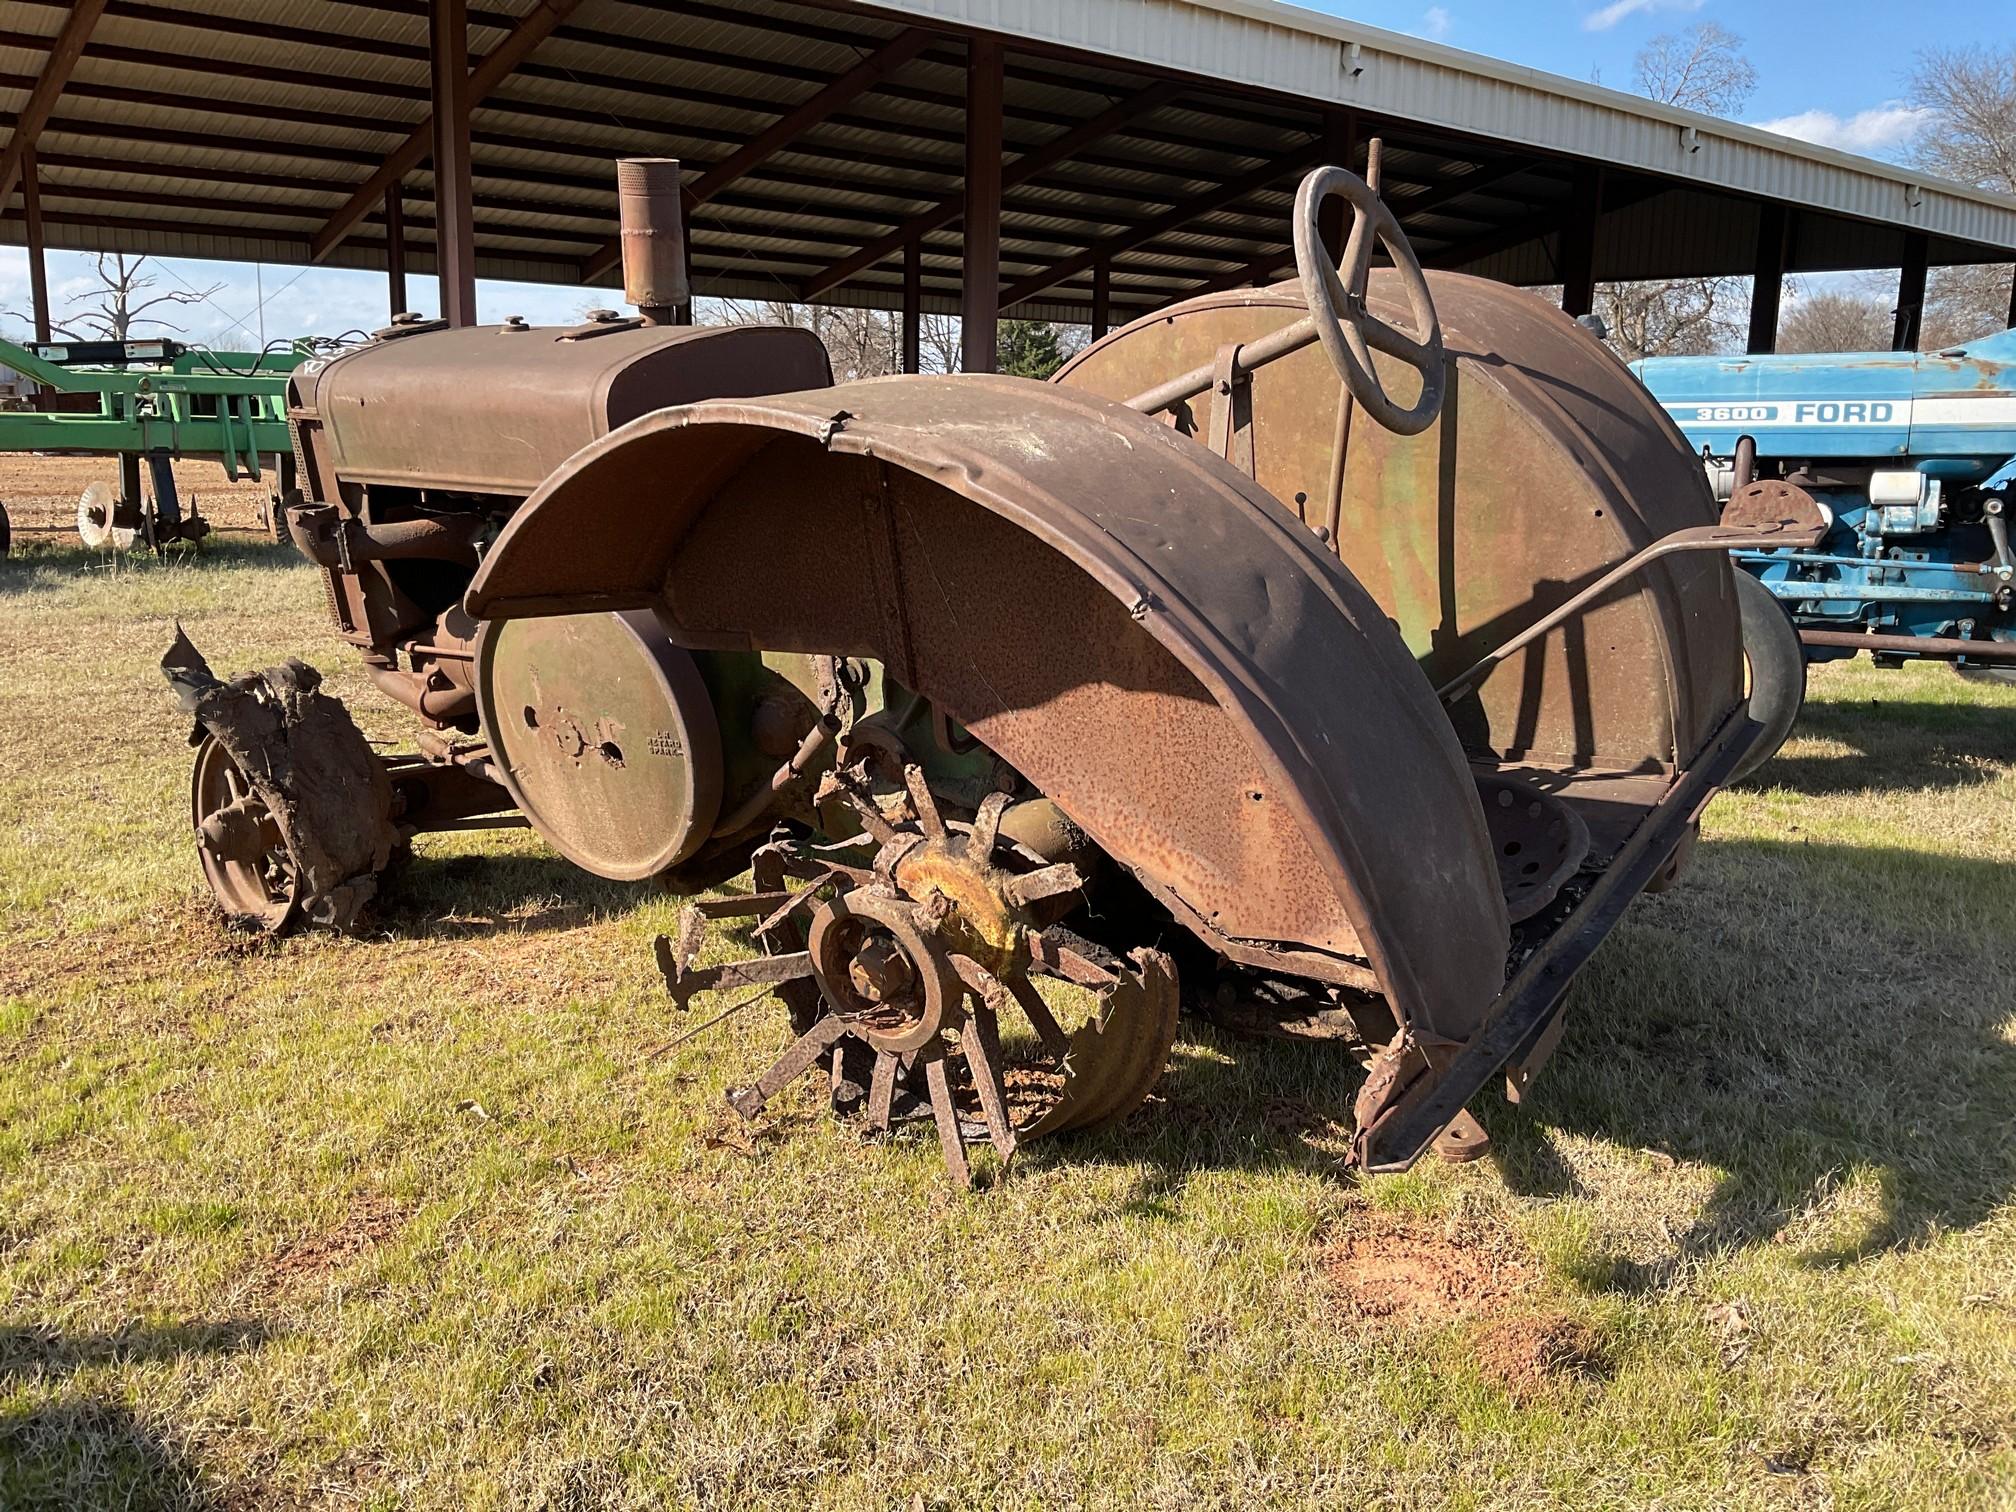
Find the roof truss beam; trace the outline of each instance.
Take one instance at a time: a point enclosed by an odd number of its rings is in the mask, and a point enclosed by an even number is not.
[[[0,154],[0,206],[4,206],[21,180],[23,165],[48,120],[105,9],[108,0],[71,0],[68,16],[52,44],[36,82],[16,120],[4,152]]]
[[[1003,192],[1023,184],[1065,161],[1085,146],[1117,131],[1121,126],[1168,104],[1177,95],[1176,85],[1161,81],[1129,96],[1042,147],[1017,158],[1003,169],[1001,187]],[[885,236],[807,279],[798,294],[802,300],[813,300],[899,252],[909,242],[960,220],[965,212],[966,199],[963,190],[912,216]]]
[[[551,29],[555,39],[611,50],[805,84],[824,85],[827,76],[815,68],[566,24]],[[426,63],[427,47],[299,26],[261,27],[262,37],[350,54],[363,48],[380,56]],[[179,10],[141,0],[109,0],[108,15],[203,31],[214,30],[213,23],[200,12]],[[663,85],[550,65],[529,65],[521,72],[563,83],[619,88],[651,95],[664,94]],[[907,84],[887,89],[893,97],[953,112],[964,112],[964,93]],[[1128,133],[1159,145],[1193,151],[1222,152],[1222,142],[1166,129],[1151,133],[1138,131]],[[1078,124],[1076,116],[1018,105],[1008,102],[1006,117],[1041,126],[1068,129]],[[1101,85],[1010,65],[1005,77],[1043,83],[1067,83],[1090,94],[1101,93]],[[1213,91],[1214,106],[1251,124],[1280,128],[1279,110],[1267,115],[1240,110],[1223,91]],[[964,70],[963,53],[924,53],[926,60]],[[480,12],[471,19],[492,26],[509,25],[509,18],[498,12]],[[882,38],[867,36],[850,39],[849,46],[875,46]],[[399,14],[425,16],[425,4],[398,7]],[[71,0],[27,0],[42,6],[67,7]],[[341,87],[341,79],[330,79],[326,87]],[[689,8],[682,3],[671,8],[684,12]],[[543,4],[561,4],[564,0],[543,0]]]
[[[434,117],[431,111],[392,152],[311,240],[310,261],[320,263],[383,201],[384,194],[433,152]],[[529,56],[579,4],[581,0],[539,0],[536,5],[470,73],[465,103],[472,109]]]
[[[682,187],[682,203],[688,212],[708,202],[744,174],[785,149],[853,100],[881,85],[922,51],[931,39],[929,33],[913,27],[902,32],[773,123],[768,129]],[[614,237],[583,261],[582,280],[588,282],[612,269],[621,258],[621,239]]]
[[[1573,204],[1549,206],[1524,221],[1470,241],[1455,243],[1423,259],[1424,266],[1442,269],[1460,269],[1491,256],[1559,234],[1577,215],[1580,207]],[[1668,181],[1645,179],[1621,184],[1613,178],[1604,190],[1603,213],[1614,214],[1677,187]]]
[[[1452,202],[1538,168],[1539,162],[1528,157],[1483,164],[1471,171],[1411,195],[1389,197],[1388,205],[1404,225],[1406,217],[1434,212]],[[1292,248],[1281,248],[1268,253],[1232,273],[1218,276],[1197,286],[1196,294],[1263,283],[1296,260]]]
[[[1160,215],[1100,241],[1085,250],[1008,286],[1001,295],[1001,306],[1004,311],[1133,248],[1184,227],[1248,195],[1256,189],[1312,167],[1323,154],[1324,144],[1320,137],[1265,162],[1232,185],[1219,185],[1179,202]]]

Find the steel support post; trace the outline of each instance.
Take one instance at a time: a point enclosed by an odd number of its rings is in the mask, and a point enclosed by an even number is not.
[[[1921,232],[1906,236],[1893,335],[1893,351],[1910,353],[1918,348],[1922,334],[1928,272],[1929,248],[1928,238]]]
[[[475,259],[470,154],[470,90],[467,37],[467,0],[432,0],[430,42],[437,255],[442,317],[453,327],[476,324]]]
[[[913,374],[921,372],[922,277],[921,236],[907,243],[904,249],[902,307],[902,372]]]
[[[1354,112],[1331,112],[1324,117],[1323,128],[1325,165],[1354,169],[1357,145],[1357,120]],[[1319,212],[1322,239],[1333,262],[1341,262],[1347,228],[1345,201],[1333,196],[1326,198]]]
[[[964,253],[962,288],[962,369],[968,372],[995,372],[997,364],[997,328],[1000,310],[1000,228],[1003,169],[1003,48],[997,39],[977,36],[969,42],[966,151],[966,209],[963,228]]]
[[[1596,243],[1605,178],[1601,168],[1578,169],[1575,180],[1576,203],[1569,219],[1562,229],[1558,267],[1563,284],[1563,309],[1569,316],[1578,318],[1592,313],[1595,305],[1595,282]]]
[[[1093,275],[1091,321],[1091,337],[1095,342],[1108,333],[1111,322],[1111,259],[1103,257],[1094,266]]]
[[[47,279],[45,238],[39,196],[39,172],[33,150],[22,152],[21,173],[26,247],[29,267],[33,327],[37,343],[48,344],[52,338],[50,306]]]
[[[401,185],[395,184],[386,190],[384,203],[387,249],[388,303],[392,319],[409,310],[406,279],[406,246]]]
[[[1784,205],[1767,204],[1761,207],[1754,270],[1747,351],[1752,354],[1769,354],[1776,351],[1790,238],[1790,220]]]

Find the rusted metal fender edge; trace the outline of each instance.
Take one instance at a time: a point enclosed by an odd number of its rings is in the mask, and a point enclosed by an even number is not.
[[[1705,806],[1726,783],[1763,731],[1743,705],[1724,722],[1697,763],[1680,778],[1552,938],[1526,962],[1491,1006],[1486,1027],[1455,1056],[1441,1074],[1425,1076],[1393,1116],[1361,1134],[1357,1160],[1373,1174],[1403,1173],[1500,1070],[1548,1033],[1558,1020],[1568,984],[1618,924],[1628,908],[1684,843]]]
[[[1244,475],[1155,419],[1077,390],[997,376],[874,380],[757,400],[709,401],[653,413],[583,449],[530,498],[489,553],[464,602],[477,618],[507,618],[656,602],[684,535],[763,449],[785,437],[814,440],[833,456],[868,457],[926,480],[1014,525],[1069,561],[1120,603],[1237,724],[1304,835],[1399,1014],[1443,1037],[1468,1039],[1501,984],[1508,925],[1481,807],[1455,734],[1400,636],[1363,587],[1286,509]],[[807,493],[832,486],[801,464]]]

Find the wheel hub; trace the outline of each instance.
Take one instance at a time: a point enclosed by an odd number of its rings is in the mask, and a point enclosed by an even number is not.
[[[919,911],[909,900],[870,888],[847,892],[819,907],[810,925],[808,947],[813,975],[830,1010],[878,1051],[893,1054],[914,1052],[962,1023],[958,1011],[963,991],[952,957],[919,920]]]

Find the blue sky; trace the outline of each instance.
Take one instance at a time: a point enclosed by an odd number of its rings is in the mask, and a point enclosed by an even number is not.
[[[1559,74],[1630,90],[1634,55],[1650,37],[1704,20],[1717,21],[1743,38],[1761,84],[1745,120],[1852,151],[1893,158],[1908,151],[1913,122],[1902,100],[1915,54],[1924,47],[2016,42],[2016,5],[2010,0],[1916,0],[1908,5],[1857,0],[1444,0],[1309,0],[1312,8]],[[222,347],[256,346],[262,295],[266,334],[331,333],[383,322],[383,276],[342,270],[269,267],[175,259],[159,268],[161,288],[226,286],[207,303],[167,312],[194,338]],[[519,313],[538,323],[566,321],[611,297],[605,292],[485,281],[479,288],[479,311],[486,322]],[[77,254],[51,253],[50,273],[56,309],[89,286],[88,260]],[[24,311],[28,301],[25,253],[0,247],[0,307]],[[417,309],[434,310],[433,280],[414,276],[408,284]],[[18,333],[19,321],[0,321]]]
[[[2007,0],[1918,0],[1905,4],[1850,0],[1457,0],[1428,4],[1407,0],[1301,0],[1309,7],[1555,73],[1630,91],[1635,55],[1650,37],[1713,20],[1741,37],[1761,80],[1745,120],[1850,151],[1893,157],[1908,144],[1910,121],[1902,101],[1915,57],[1921,49],[1982,44],[2001,48],[2016,40],[2016,7]]]

